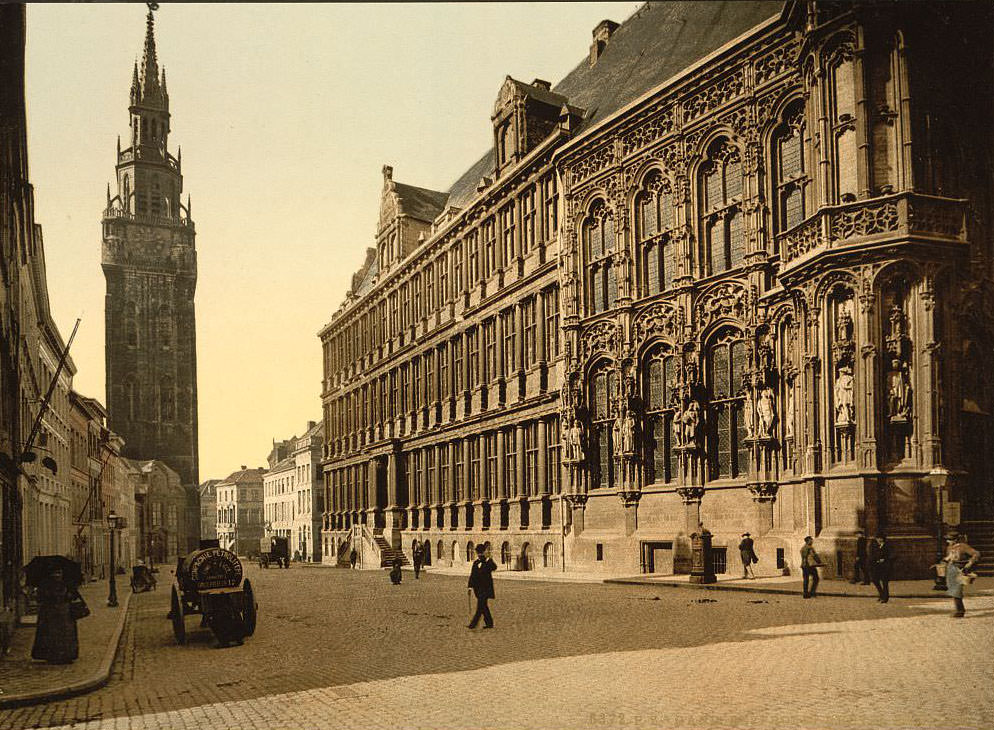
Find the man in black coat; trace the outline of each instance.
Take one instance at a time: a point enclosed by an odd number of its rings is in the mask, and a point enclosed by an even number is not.
[[[889,581],[892,558],[890,548],[885,535],[878,534],[870,547],[870,560],[872,581],[878,592],[878,601],[884,603],[889,602]]]
[[[497,566],[492,559],[489,548],[483,545],[476,546],[477,558],[474,562],[472,567],[467,590],[475,594],[477,601],[476,611],[467,628],[475,629],[481,617],[484,621],[484,628],[493,628],[493,621],[487,601],[495,597],[492,573],[497,570]]]
[[[412,558],[415,577],[418,580],[423,563],[423,550],[420,543],[416,543],[413,548],[412,553]]]
[[[867,561],[867,541],[863,530],[857,530],[856,545],[856,551],[853,577],[851,583],[862,582],[863,585],[870,585],[870,574]]]
[[[739,545],[740,556],[743,566],[743,578],[755,579],[755,575],[751,564],[758,562],[758,558],[755,553],[754,548],[754,543],[749,532],[742,534],[742,539]]]

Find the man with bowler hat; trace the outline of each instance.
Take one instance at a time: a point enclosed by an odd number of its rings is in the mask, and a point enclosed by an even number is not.
[[[878,533],[870,547],[870,561],[872,581],[878,592],[878,602],[885,603],[889,602],[889,582],[892,559],[891,551],[885,535]]]
[[[469,579],[468,590],[476,595],[477,603],[476,611],[467,627],[474,630],[482,616],[484,622],[484,628],[493,628],[493,619],[488,606],[488,600],[495,597],[492,573],[498,568],[491,557],[489,546],[476,545],[477,559],[474,561]]]
[[[739,545],[740,555],[743,567],[743,578],[755,579],[755,575],[753,569],[752,564],[759,561],[755,553],[754,548],[754,542],[748,532],[742,535],[742,539]]]

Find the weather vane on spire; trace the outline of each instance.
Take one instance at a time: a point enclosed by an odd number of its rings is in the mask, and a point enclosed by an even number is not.
[[[150,3],[146,3],[150,13],[155,11],[159,9],[159,4],[154,2],[148,2]]]

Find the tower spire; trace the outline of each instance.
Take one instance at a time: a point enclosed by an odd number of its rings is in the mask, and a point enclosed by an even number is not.
[[[140,76],[140,83],[142,102],[149,105],[161,102],[162,90],[156,52],[153,9],[157,8],[156,4],[150,2],[146,20],[146,34]]]

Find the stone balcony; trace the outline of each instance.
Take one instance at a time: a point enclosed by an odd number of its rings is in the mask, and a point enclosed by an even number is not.
[[[911,239],[947,244],[967,245],[967,201],[963,200],[904,192],[822,208],[811,217],[776,238],[781,256],[781,276],[788,275],[830,251],[886,245]]]

